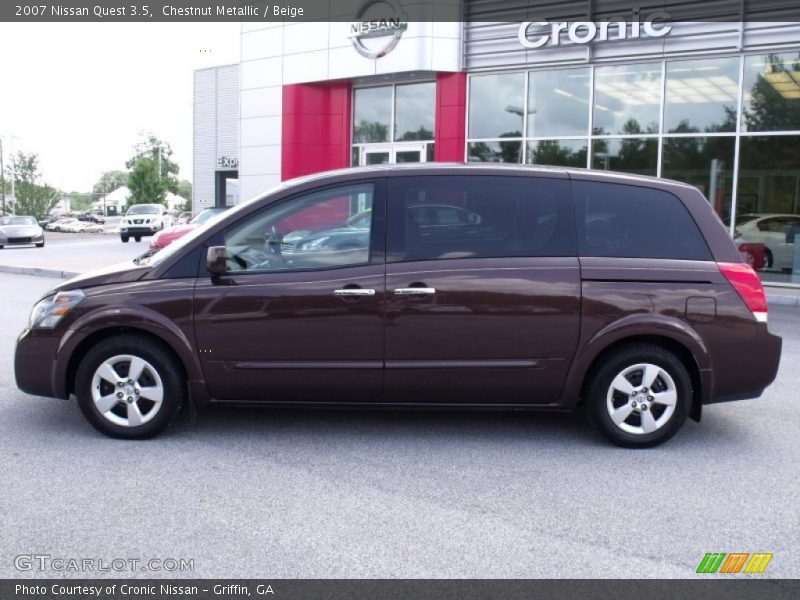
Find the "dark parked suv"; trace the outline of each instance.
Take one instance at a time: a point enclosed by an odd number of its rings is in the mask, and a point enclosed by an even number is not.
[[[17,386],[31,394],[67,398],[74,394],[83,413],[99,431],[119,438],[146,438],[163,430],[187,403],[391,407],[424,407],[570,410],[583,405],[600,431],[614,443],[634,447],[653,446],[673,436],[688,416],[699,421],[703,403],[758,397],[776,376],[782,340],[768,332],[766,298],[758,276],[743,261],[725,229],[697,188],[675,182],[604,173],[504,166],[430,165],[349,169],[290,181],[263,198],[244,203],[146,260],[84,275],[59,285],[36,304],[16,347]],[[330,245],[325,238],[342,229],[354,215],[366,215],[364,244]],[[286,253],[286,235],[300,231],[318,232]]]

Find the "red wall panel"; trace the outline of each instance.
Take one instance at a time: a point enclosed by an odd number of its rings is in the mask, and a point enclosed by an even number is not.
[[[465,150],[466,88],[466,73],[462,72],[437,74],[436,105],[436,126],[434,156],[436,162],[463,162]]]
[[[328,82],[322,83],[287,85],[283,87],[282,150],[281,178],[285,180],[304,175],[349,166],[350,162],[350,115],[351,87],[349,82]]]

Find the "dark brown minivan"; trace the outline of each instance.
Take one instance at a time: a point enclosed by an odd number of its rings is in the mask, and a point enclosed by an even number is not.
[[[758,276],[742,259],[724,227],[698,189],[677,182],[604,173],[510,166],[420,165],[348,169],[294,180],[232,210],[151,257],[66,281],[37,303],[17,344],[15,369],[18,387],[31,394],[68,398],[73,395],[90,423],[108,436],[143,439],[164,430],[187,403],[391,407],[463,407],[568,410],[584,405],[599,430],[614,443],[632,447],[653,446],[673,436],[688,416],[699,421],[703,403],[758,397],[776,376],[782,340],[768,332],[766,298]]]

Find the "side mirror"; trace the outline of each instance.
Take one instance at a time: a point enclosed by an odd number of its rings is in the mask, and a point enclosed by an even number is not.
[[[227,251],[225,246],[213,246],[208,248],[207,253],[207,270],[214,276],[225,274],[227,271]]]

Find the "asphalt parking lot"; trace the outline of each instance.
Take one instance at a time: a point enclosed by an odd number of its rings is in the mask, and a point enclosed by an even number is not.
[[[33,302],[58,280],[0,273],[4,327],[0,334],[0,515],[0,577],[50,576],[351,577],[461,578],[480,577],[691,577],[705,552],[773,552],[768,572],[771,577],[800,577],[800,525],[795,498],[799,495],[797,425],[800,414],[795,387],[800,366],[800,313],[794,308],[773,307],[769,327],[784,336],[784,353],[779,378],[762,399],[707,407],[701,425],[690,422],[667,446],[635,452],[608,445],[576,416],[523,413],[478,413],[216,409],[203,412],[196,424],[185,418],[164,436],[145,442],[113,441],[93,431],[72,402],[32,397],[17,391],[13,377],[13,346]],[[192,572],[18,572],[13,557],[33,553],[65,558],[192,558]]]

